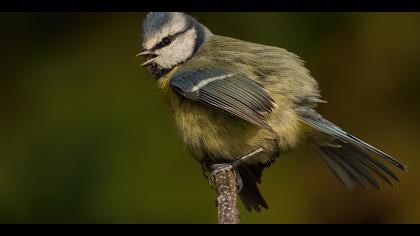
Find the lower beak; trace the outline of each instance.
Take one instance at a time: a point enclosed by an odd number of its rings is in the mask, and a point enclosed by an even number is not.
[[[153,58],[149,60],[142,64],[140,65],[144,67],[145,66],[147,66],[153,64],[155,60],[155,58]]]

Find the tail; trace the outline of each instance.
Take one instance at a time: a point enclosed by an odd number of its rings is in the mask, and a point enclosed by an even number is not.
[[[389,168],[375,158],[377,157],[381,158],[402,170],[407,172],[407,167],[396,159],[376,148],[346,132],[337,126],[323,118],[312,109],[301,109],[299,113],[301,121],[316,129],[322,136],[309,136],[308,140],[320,156],[341,181],[349,188],[353,187],[355,181],[365,188],[372,186],[379,189],[379,184],[372,175],[373,172],[389,184],[393,185],[392,180],[399,182],[397,175],[392,172]]]
[[[263,169],[267,167],[260,164],[253,165],[240,165],[237,169],[242,180],[242,188],[239,195],[246,209],[249,211],[256,210],[254,211],[260,212],[260,206],[268,210],[268,205],[262,196],[258,188],[257,183],[261,183],[261,177]]]

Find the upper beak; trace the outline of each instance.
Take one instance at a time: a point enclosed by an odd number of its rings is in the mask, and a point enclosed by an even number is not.
[[[142,51],[137,54],[136,53],[136,57],[150,55],[155,54],[150,50],[144,50]]]

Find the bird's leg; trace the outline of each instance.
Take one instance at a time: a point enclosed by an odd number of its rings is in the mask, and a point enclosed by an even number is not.
[[[239,192],[242,188],[242,180],[237,170],[235,169],[231,163],[223,163],[221,164],[216,164],[212,165],[211,170],[211,174],[210,174],[208,179],[209,181],[209,185],[213,188],[215,188],[215,180],[216,176],[220,174],[222,172],[227,172],[232,171],[235,177],[236,181],[236,186]]]
[[[262,148],[260,148],[246,155],[235,161],[231,163],[232,167],[236,168],[236,167],[240,165],[244,162],[250,158],[263,151],[265,150]]]
[[[228,163],[215,164],[211,166],[211,173],[208,179],[209,179],[209,183],[214,189],[215,176],[219,174],[221,173],[219,172],[233,171],[234,176],[235,174],[237,188],[239,193],[241,190],[243,185],[242,180],[236,168],[250,158],[263,151],[265,149],[261,148],[260,148],[232,162]]]

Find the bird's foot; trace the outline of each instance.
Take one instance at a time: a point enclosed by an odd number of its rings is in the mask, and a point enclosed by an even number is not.
[[[211,173],[208,177],[210,187],[211,185],[214,189],[215,177],[216,176],[222,172],[233,171],[234,176],[235,175],[238,192],[240,192],[242,188],[243,184],[242,180],[236,168],[242,164],[248,159],[261,152],[265,149],[261,148],[260,148],[230,163],[227,163],[215,164],[211,166]],[[204,168],[207,169],[206,165]]]
[[[210,175],[208,179],[209,180],[209,184],[213,189],[215,186],[215,180],[216,176],[223,172],[227,172],[232,171],[235,177],[236,181],[236,186],[239,193],[241,190],[243,185],[242,180],[238,172],[234,166],[230,163],[225,163],[221,164],[216,164],[212,165],[211,170],[212,170]]]

